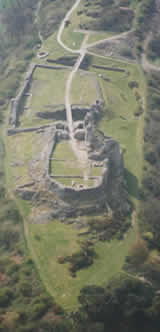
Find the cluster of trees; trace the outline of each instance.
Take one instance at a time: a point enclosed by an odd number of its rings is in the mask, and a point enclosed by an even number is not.
[[[137,10],[136,18],[135,33],[137,37],[137,48],[138,52],[141,52],[142,50],[142,42],[148,32],[148,23],[149,21],[152,25],[152,16],[155,12],[156,7],[156,3],[155,0],[141,0],[139,6]]]
[[[3,11],[2,16],[2,23],[5,25],[6,29],[7,36],[11,39],[18,39],[26,34],[31,33],[33,34],[36,28],[35,26],[33,30],[31,30],[31,26],[33,28],[34,15],[34,11],[36,7],[38,1],[36,0],[19,0],[13,1],[9,0],[11,1],[6,2],[4,6],[2,3],[2,8],[4,8],[0,10]]]
[[[3,106],[7,101],[15,96],[20,83],[22,73],[24,73],[31,58],[34,56],[35,52],[34,46],[39,42],[38,33],[35,23],[35,12],[37,4],[37,0],[24,0],[8,1],[3,9],[1,6],[0,19],[0,67],[1,82],[0,91],[0,116],[2,119]]]
[[[153,61],[160,57],[160,35],[158,34],[154,36],[149,43],[147,53],[148,57],[152,59]]]
[[[76,277],[76,272],[81,269],[85,268],[93,264],[94,258],[96,258],[96,254],[94,249],[92,241],[86,240],[87,241],[82,241],[80,244],[80,250],[70,256],[60,257],[58,257],[58,261],[60,264],[69,263],[69,270],[71,273],[72,277]]]
[[[116,3],[112,0],[102,0],[97,2],[95,2],[87,0],[85,2],[85,7],[86,7],[85,11],[87,16],[90,16],[97,19],[95,20],[94,20],[89,23],[87,23],[86,27],[92,29],[104,30],[108,30],[118,32],[122,32],[130,29],[132,25],[132,23],[134,16],[134,11],[130,10],[122,10],[121,5]],[[96,5],[96,9],[94,9],[94,5]]]
[[[23,226],[22,219],[14,203],[8,199],[7,194],[3,186],[3,172],[1,172],[0,201],[1,206],[0,219],[0,331],[5,332],[43,331],[52,331],[56,332],[63,331],[69,332],[71,330],[69,327],[71,323],[66,321],[64,316],[64,312],[46,292],[39,279],[33,262],[26,250],[23,235]]]
[[[77,330],[87,332],[91,331],[102,332],[115,332],[119,331],[128,332],[158,332],[160,321],[160,298],[152,286],[135,278],[129,277],[124,274],[122,274],[113,279],[106,287],[88,286],[82,289],[80,293],[79,300],[81,304],[81,308],[77,315],[77,320],[81,325],[81,329]]]
[[[62,4],[62,0],[42,0],[40,11],[39,28],[44,39],[45,38],[46,38],[58,28],[60,22],[69,8],[73,5],[74,1],[72,0],[67,0],[63,1],[63,6]]]
[[[140,203],[140,213],[139,211],[140,228],[142,235],[142,240],[138,239],[137,243],[132,248],[127,259],[126,268],[131,272],[138,272],[141,274],[154,285],[159,288],[160,284],[160,222],[159,224],[160,216],[160,206],[159,202],[160,194],[160,146],[159,142],[160,122],[160,73],[153,72],[147,75],[147,112],[145,120],[144,141],[144,156],[145,160],[144,167],[144,171],[140,193],[141,202]]]
[[[141,193],[143,200],[142,207],[143,205],[142,215],[145,222],[148,226],[148,230],[153,232],[154,238],[154,243],[156,247],[160,249],[159,243],[160,237],[160,231],[158,227],[158,219],[160,216],[159,198],[160,196],[160,182],[159,178],[160,172],[160,145],[159,141],[160,121],[160,75],[157,71],[157,73],[151,73],[148,77],[148,94],[147,98],[148,102],[148,112],[147,112],[145,129],[144,138],[145,142],[144,149],[144,155],[146,162],[144,175],[142,185],[143,183],[142,193]]]

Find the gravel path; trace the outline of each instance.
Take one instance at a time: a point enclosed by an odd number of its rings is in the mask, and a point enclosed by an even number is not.
[[[62,34],[65,27],[66,21],[68,21],[73,12],[79,5],[81,1],[82,0],[77,0],[70,10],[69,10],[64,18],[61,23],[57,36],[57,40],[59,44],[60,45],[67,51],[73,53],[80,53],[80,50],[74,50],[68,47],[63,43],[62,38]]]

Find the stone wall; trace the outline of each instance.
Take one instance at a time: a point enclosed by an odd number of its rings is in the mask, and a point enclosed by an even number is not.
[[[60,201],[64,201],[72,210],[76,215],[77,211],[79,211],[85,209],[85,207],[96,210],[101,208],[105,206],[106,208],[107,200],[107,199],[105,191],[105,187],[107,184],[108,171],[106,168],[99,184],[99,185],[94,186],[89,188],[78,188],[80,189],[73,188],[69,186],[66,186],[58,182],[48,175],[46,178],[45,182],[46,186],[50,192],[53,192]]]
[[[11,100],[10,110],[9,121],[9,125],[13,127],[11,128],[15,128],[17,125],[19,114],[20,108],[20,104],[22,100],[22,99],[27,92],[31,82],[33,74],[36,68],[40,68],[56,70],[64,70],[64,68],[59,66],[53,66],[37,64],[32,64],[26,76],[25,81],[17,97]]]
[[[45,125],[37,127],[25,128],[20,129],[22,128],[9,128],[8,131],[8,136],[10,136],[21,133],[24,133],[36,131],[43,129],[48,128],[54,125]]]
[[[25,81],[19,93],[15,99],[12,99],[10,108],[9,125],[11,125],[14,129],[17,125],[17,124],[19,113],[20,107],[19,107],[22,100],[22,99],[27,91],[32,80],[32,77],[37,65],[35,64],[33,64],[30,69],[28,73],[27,74]]]

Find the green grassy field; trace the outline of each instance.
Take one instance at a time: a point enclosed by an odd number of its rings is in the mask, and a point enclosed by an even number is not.
[[[28,92],[32,94],[31,100],[29,104],[29,109],[25,110],[21,113],[20,119],[20,123],[22,127],[38,126],[46,123],[51,122],[51,120],[47,120],[36,117],[36,113],[42,111],[49,110],[53,111],[52,107],[48,108],[48,106],[53,106],[57,104],[64,104],[64,97],[65,85],[69,72],[68,70],[52,70],[37,68],[33,76],[33,80],[30,88]],[[27,99],[25,104],[24,102],[24,107],[28,103]]]
[[[83,72],[77,72],[73,80],[71,94],[71,103],[74,104],[87,104],[91,105],[91,104],[95,103],[98,98],[98,96],[96,84],[96,79],[94,76],[86,74]]]
[[[77,273],[77,277],[73,279],[68,272],[67,265],[60,265],[57,261],[58,256],[69,255],[79,248],[79,240],[78,231],[71,226],[62,224],[57,220],[46,224],[35,224],[26,222],[28,243],[33,256],[35,260],[42,279],[49,292],[56,298],[57,302],[64,306],[67,310],[72,310],[77,307],[78,303],[77,298],[81,288],[90,284],[104,285],[113,275],[122,270],[124,262],[130,247],[134,242],[136,237],[136,233],[135,229],[131,229],[122,242],[115,239],[110,242],[98,242],[95,246],[97,257],[93,265],[86,269],[82,270]],[[137,199],[138,182],[141,180],[142,155],[141,157],[142,140],[143,114],[140,118],[135,118],[134,113],[136,109],[136,98],[133,89],[129,89],[128,82],[135,80],[139,83],[138,89],[140,94],[144,93],[143,75],[137,66],[133,65],[128,65],[118,62],[94,58],[93,61],[94,64],[123,68],[129,73],[122,73],[90,68],[94,70],[102,90],[105,102],[105,109],[104,118],[99,122],[99,127],[106,135],[110,135],[120,140],[121,145],[125,150],[125,166],[127,169],[127,178],[130,195],[136,205]],[[68,174],[80,174],[82,170],[77,165],[76,158],[68,142],[59,143],[53,155],[54,159],[71,159],[70,165],[53,160],[51,164],[53,172]],[[22,140],[22,148],[27,150],[27,143],[31,147],[33,143],[27,142],[28,136]],[[92,171],[92,175],[99,175],[100,169],[95,167]],[[70,185],[70,180],[64,179],[63,183]],[[12,150],[19,145],[15,140]],[[27,153],[30,159],[31,153],[30,148]],[[22,153],[20,146],[18,154]],[[126,120],[119,117],[124,116]],[[78,180],[77,184],[83,182]],[[110,80],[106,81],[104,77]]]
[[[59,264],[56,259],[60,256],[72,255],[79,247],[78,240],[79,240],[78,233],[72,226],[63,224],[58,221],[54,220],[48,224],[43,225],[31,224],[28,225],[29,229],[29,236],[28,241],[40,272],[41,277],[49,292],[55,297],[57,302],[63,306],[66,310],[72,310],[76,308],[78,304],[77,298],[82,287],[92,284],[103,285],[116,273],[121,271],[126,256],[131,245],[135,240],[135,235],[133,230],[130,230],[124,242],[122,241],[114,240],[110,242],[98,242],[95,247],[97,255],[97,258],[92,266],[87,269],[79,271],[76,278],[72,278],[69,273],[67,268],[67,264]]]
[[[88,163],[87,163],[83,165],[77,164],[78,162],[76,157],[69,142],[64,142],[58,143],[53,153],[50,168],[51,175],[58,176],[73,176],[73,179],[59,178],[57,178],[57,181],[63,184],[71,186],[72,185],[72,181],[74,181],[75,185],[75,186],[81,184],[88,186],[92,186],[94,184],[94,180],[90,179],[85,179],[86,174],[88,176],[100,176],[101,174],[102,169],[97,167],[92,167],[92,169]],[[82,176],[83,178],[82,179],[74,178],[74,176]]]
[[[67,51],[66,51],[58,44],[57,39],[57,32],[54,33],[44,41],[42,46],[40,50],[41,52],[46,51],[49,53],[49,58],[55,60],[59,57],[65,56],[69,54]],[[46,60],[40,59],[42,60],[39,60],[40,63],[46,63]]]
[[[62,40],[69,48],[77,50],[78,49],[79,49],[82,43],[84,38],[84,34],[83,34],[79,32],[75,32],[74,33],[72,24],[65,28],[65,29],[63,33]]]
[[[103,131],[105,135],[108,135],[120,141],[121,146],[125,151],[124,156],[125,166],[132,177],[140,181],[141,181],[141,175],[143,159],[142,156],[142,145],[143,141],[142,134],[143,130],[144,116],[135,117],[135,112],[141,103],[144,107],[143,101],[145,89],[143,73],[137,65],[131,65],[107,59],[93,57],[92,64],[109,67],[124,69],[126,73],[116,72],[102,69],[92,68],[89,70],[96,72],[98,76],[100,86],[102,90],[105,103],[105,107],[104,116],[99,124],[99,129]],[[134,81],[138,83],[138,88],[129,88],[129,83]],[[136,98],[137,92],[140,97],[139,101]],[[135,160],[139,160],[138,164]],[[100,73],[101,77],[99,77]]]

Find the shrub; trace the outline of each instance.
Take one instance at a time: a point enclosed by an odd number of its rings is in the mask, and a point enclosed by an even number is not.
[[[141,239],[138,239],[137,241],[132,247],[127,258],[127,262],[128,262],[136,267],[144,263],[148,257],[149,255],[149,251],[148,249],[145,241]]]
[[[9,305],[9,304],[13,298],[13,292],[9,289],[11,288],[5,287],[3,288],[1,288],[0,291],[0,305],[1,307],[5,307]]]
[[[136,81],[130,81],[128,84],[128,85],[131,89],[136,88],[140,87],[139,86],[138,82]]]
[[[146,160],[153,165],[154,164],[155,164],[157,160],[156,155],[153,151],[146,151],[144,155],[145,160]]]

